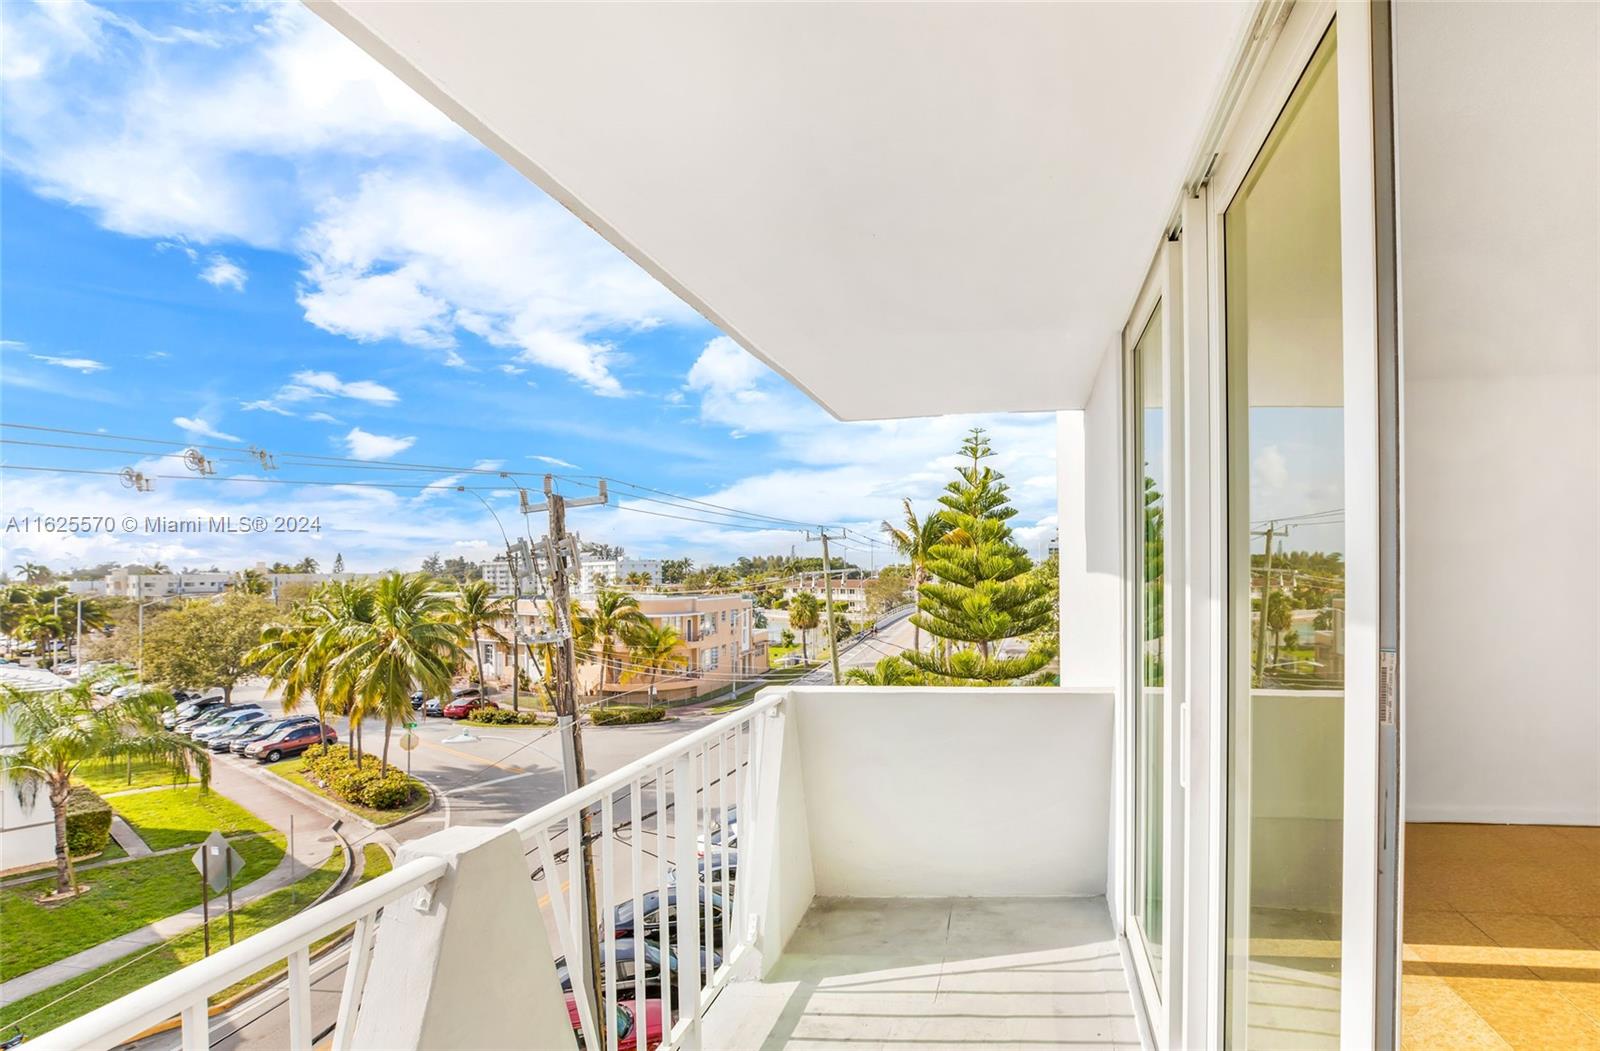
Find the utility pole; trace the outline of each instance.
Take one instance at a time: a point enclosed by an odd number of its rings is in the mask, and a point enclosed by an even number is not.
[[[506,549],[509,569],[513,582],[513,611],[511,619],[512,638],[510,644],[512,659],[513,683],[513,711],[520,711],[520,661],[519,656],[521,632],[520,628],[519,611],[522,592],[521,576],[517,567],[517,552],[513,549],[508,539]]]
[[[570,601],[569,572],[581,565],[577,537],[566,532],[566,508],[608,503],[605,481],[599,483],[599,496],[569,501],[553,489],[553,475],[544,476],[545,503],[530,506],[525,491],[520,491],[522,513],[548,512],[548,529],[544,544],[550,570],[557,648],[555,703],[563,755],[564,787],[570,794],[583,786],[586,778],[576,700],[576,653]],[[593,817],[586,808],[580,819],[580,843],[568,845],[580,859],[587,934],[579,947],[584,959],[580,962],[597,1031],[592,1046],[605,1047],[605,1031],[614,1023],[604,1017],[601,990],[599,925],[603,909],[596,896],[592,836]],[[546,878],[555,879],[557,874],[548,873]]]
[[[1265,653],[1265,638],[1267,626],[1273,556],[1273,542],[1276,531],[1276,521],[1269,521],[1265,533],[1265,558],[1257,634],[1255,662],[1255,680],[1258,688],[1263,684]]]
[[[827,628],[830,640],[830,658],[834,684],[842,683],[837,650],[839,640],[835,628],[831,583],[831,561],[829,550],[830,537],[825,527],[818,531],[822,547],[823,577],[827,618]],[[808,530],[807,539],[813,539]]]

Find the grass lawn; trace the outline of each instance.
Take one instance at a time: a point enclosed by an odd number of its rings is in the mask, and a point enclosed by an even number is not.
[[[236,803],[213,790],[202,795],[198,786],[141,792],[115,797],[110,801],[113,809],[125,819],[153,850],[200,843],[215,829],[226,835],[245,832],[265,833],[271,831],[268,825]]]
[[[7,980],[199,904],[199,878],[187,852],[138,860],[82,873],[79,882],[91,888],[77,899],[47,908],[34,900],[53,889],[53,877],[0,891],[0,931],[4,931],[4,952],[0,956],[0,980]],[[284,855],[283,836],[248,834],[232,841],[246,863],[235,887],[241,887],[272,870]]]
[[[393,863],[388,853],[380,845],[370,843],[363,846],[363,871],[358,884],[363,883],[392,871]]]
[[[101,796],[141,788],[164,787],[190,783],[185,779],[179,779],[175,782],[169,767],[152,762],[134,762],[131,768],[126,764],[118,764],[110,768],[100,765],[80,767],[74,781],[85,785]]]
[[[425,787],[419,782],[415,785],[412,798],[406,806],[389,810],[381,810],[350,803],[334,797],[313,781],[305,774],[303,757],[296,757],[273,764],[266,764],[265,769],[354,813],[375,825],[387,824],[417,811],[428,805],[430,797]]]
[[[144,948],[87,973],[41,991],[0,1010],[0,1027],[9,1032],[13,1023],[19,1021],[29,1037],[43,1033],[203,958],[203,932],[197,927],[158,947]],[[241,940],[269,927],[302,910],[337,879],[343,867],[342,851],[336,848],[324,864],[295,883],[235,911],[236,939]],[[279,963],[245,979],[212,1000],[221,1000],[284,968]],[[211,921],[213,950],[227,945],[227,921],[223,918]]]

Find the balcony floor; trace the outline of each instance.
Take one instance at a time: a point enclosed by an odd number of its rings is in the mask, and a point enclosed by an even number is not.
[[[815,900],[772,974],[765,981],[736,982],[726,988],[706,1016],[705,1048],[735,1051],[778,1048],[830,1049],[980,1047],[1138,1048],[1139,1041],[1127,982],[1104,898],[827,899]]]

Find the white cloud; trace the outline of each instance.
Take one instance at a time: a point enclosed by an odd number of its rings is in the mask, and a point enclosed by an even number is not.
[[[687,374],[687,386],[692,390],[734,394],[751,389],[764,377],[770,374],[770,369],[727,336],[719,336],[709,341]]]
[[[565,460],[550,456],[537,454],[533,454],[530,458],[543,462],[550,465],[572,469],[578,469],[578,465]]]
[[[308,414],[306,418],[311,421],[333,424],[338,424],[342,422],[332,415],[325,412],[318,411]]]
[[[73,370],[86,374],[91,374],[108,369],[108,365],[95,359],[80,357],[60,357],[48,355],[30,354],[32,358],[50,365]]]
[[[238,442],[244,440],[236,436],[223,432],[201,418],[179,416],[172,419],[172,423],[182,429],[191,436],[199,436],[232,442]]]
[[[693,312],[564,209],[505,172],[474,181],[433,174],[374,173],[362,178],[358,192],[325,205],[321,219],[306,231],[298,245],[308,261],[300,300],[309,321],[327,330],[362,341],[397,340],[422,348],[443,349],[447,365],[465,364],[453,348],[461,331],[513,352],[513,365],[537,365],[561,371],[599,395],[618,396],[626,392],[614,372],[620,356],[606,333],[644,330],[666,320],[695,321]]]
[[[368,432],[356,426],[350,430],[344,439],[350,455],[358,459],[367,460],[376,460],[389,458],[402,452],[414,445],[417,440],[415,436],[387,436]]]
[[[372,380],[343,380],[334,372],[317,370],[303,370],[293,374],[290,380],[270,397],[241,403],[241,407],[247,410],[268,411],[287,416],[295,415],[285,405],[320,399],[343,398],[380,406],[393,405],[400,400],[399,394],[390,387]],[[310,418],[325,417],[331,421],[331,416],[321,412]]]
[[[227,287],[242,292],[249,275],[238,264],[219,253],[210,256],[206,266],[199,275],[202,280],[218,288]]]

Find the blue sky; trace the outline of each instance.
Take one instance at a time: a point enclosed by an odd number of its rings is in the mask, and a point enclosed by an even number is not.
[[[501,535],[475,497],[450,490],[446,472],[362,469],[408,462],[510,471],[534,486],[544,471],[606,475],[763,514],[871,529],[907,495],[926,509],[949,476],[958,437],[975,422],[989,427],[1019,504],[1018,536],[1037,552],[1055,530],[1054,418],[1043,415],[838,424],[300,5],[4,5],[3,122],[0,148],[0,411],[5,421],[205,445],[223,479],[263,478],[244,447],[362,461],[280,469],[266,478],[389,483],[393,488],[157,478],[152,493],[134,493],[109,476],[11,471],[0,473],[6,515],[318,514],[321,534],[256,538],[3,534],[4,565],[41,560],[59,567],[115,559],[202,566],[342,553],[352,570],[413,565],[431,550],[486,558]],[[726,529],[635,513],[661,506],[623,500],[624,507],[586,512],[574,523],[586,538],[620,543],[639,557],[689,555],[703,561],[790,550],[794,532]],[[104,449],[90,452],[13,444],[50,437],[5,427],[5,464],[185,475],[177,459],[138,454],[161,446],[108,439],[54,438]],[[483,494],[519,533],[511,489],[490,478]]]

